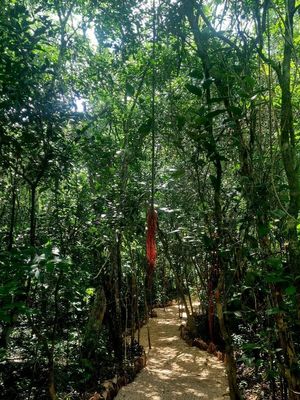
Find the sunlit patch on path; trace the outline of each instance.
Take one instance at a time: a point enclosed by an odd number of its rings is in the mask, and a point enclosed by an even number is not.
[[[195,400],[199,399],[204,400],[223,400],[229,399],[224,365],[213,356],[194,347],[190,347],[180,338],[178,313],[177,306],[173,305],[165,310],[157,308],[158,318],[150,319],[150,327],[152,348],[149,352],[147,344],[147,332],[145,326],[141,332],[141,344],[145,347],[148,358],[147,366],[136,378],[134,382],[121,389],[116,398],[118,400],[142,400],[146,399],[159,400],[174,400],[178,399]]]

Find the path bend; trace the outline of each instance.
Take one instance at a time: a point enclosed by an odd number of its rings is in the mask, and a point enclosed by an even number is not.
[[[146,367],[139,373],[134,381],[120,390],[116,398],[118,400],[175,400],[179,399],[188,400],[229,400],[224,364],[211,355],[194,347],[188,346],[180,337],[179,326],[181,322],[178,317],[178,310],[177,305],[173,305],[164,309],[156,309],[158,317],[149,320],[150,328],[152,349],[148,351],[147,330],[145,326],[141,331],[141,343],[146,350],[148,359]]]

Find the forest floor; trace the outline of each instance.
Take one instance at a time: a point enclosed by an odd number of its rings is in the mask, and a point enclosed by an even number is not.
[[[152,349],[148,350],[147,330],[146,326],[142,327],[140,342],[144,347],[148,358],[147,365],[137,376],[134,382],[122,388],[115,399],[120,400],[174,400],[178,399],[201,400],[224,400],[229,399],[224,364],[211,355],[194,347],[188,346],[180,337],[180,331],[179,326],[182,321],[178,317],[178,305],[173,305],[165,309],[155,309],[158,315],[157,319],[152,317],[149,321]]]

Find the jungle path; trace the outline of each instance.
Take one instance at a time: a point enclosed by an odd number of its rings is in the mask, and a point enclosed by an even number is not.
[[[227,380],[225,374],[225,368],[223,363],[219,361],[213,356],[195,347],[188,346],[180,337],[179,325],[181,321],[178,317],[178,305],[173,305],[164,309],[156,309],[158,317],[149,319],[152,350],[148,350],[147,329],[144,325],[141,331],[141,343],[144,347],[148,358],[147,365],[137,376],[134,382],[122,388],[115,399],[119,400],[174,400],[178,399],[189,400],[228,400]]]

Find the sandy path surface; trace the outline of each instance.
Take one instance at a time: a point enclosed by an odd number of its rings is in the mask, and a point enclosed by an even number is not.
[[[150,328],[152,349],[148,351],[147,332],[146,326],[142,328],[141,335],[141,343],[144,347],[146,351],[148,359],[147,366],[139,373],[134,382],[122,388],[115,399],[120,400],[174,400],[178,399],[191,400],[205,399],[214,400],[229,400],[224,364],[212,356],[205,352],[201,351],[195,347],[190,347],[180,338],[179,326],[181,321],[178,318],[178,309],[176,305],[168,307],[165,311],[162,309],[156,309],[159,318],[153,318],[149,320]]]

